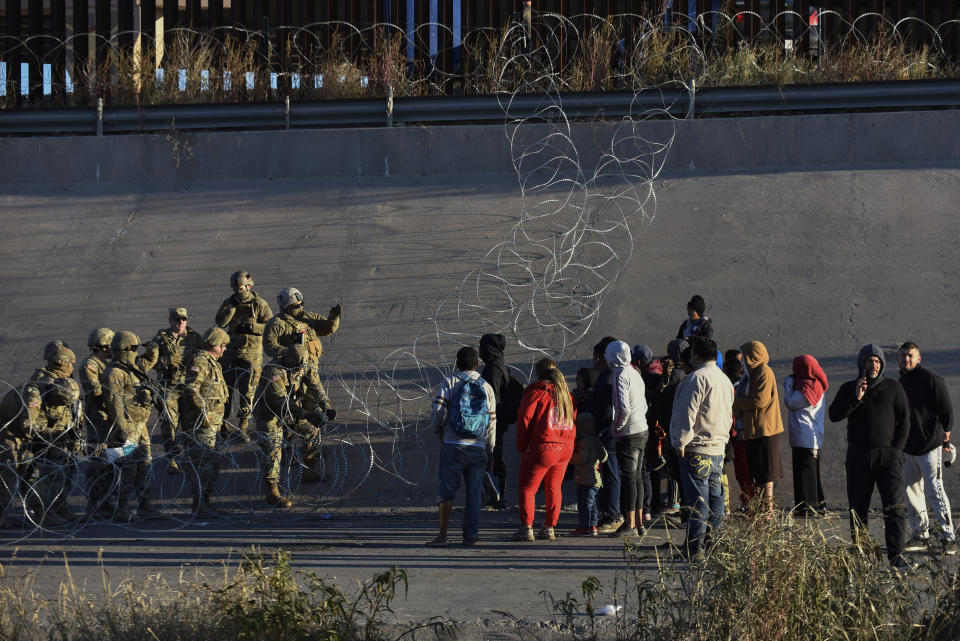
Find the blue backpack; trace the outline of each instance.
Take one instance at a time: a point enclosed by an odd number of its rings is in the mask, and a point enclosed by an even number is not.
[[[478,439],[485,439],[490,419],[490,410],[488,406],[484,380],[481,376],[473,379],[465,372],[458,373],[461,383],[454,391],[450,405],[450,414],[449,421],[457,435],[467,438]]]

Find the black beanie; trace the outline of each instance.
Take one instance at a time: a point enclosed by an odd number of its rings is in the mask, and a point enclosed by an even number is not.
[[[703,316],[705,312],[705,302],[703,298],[699,295],[694,295],[687,304],[687,307],[696,311],[698,315]]]

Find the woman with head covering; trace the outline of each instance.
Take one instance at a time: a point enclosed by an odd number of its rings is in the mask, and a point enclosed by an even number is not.
[[[539,538],[551,540],[555,538],[554,529],[557,523],[562,501],[561,486],[566,469],[574,451],[576,408],[564,377],[552,359],[542,359],[535,364],[536,382],[532,383],[524,390],[517,419],[517,449],[522,455],[519,472],[519,497],[520,527],[512,538],[517,541],[534,541],[533,525],[535,496],[540,484],[544,484],[545,506],[545,518]]]
[[[795,513],[800,516],[814,515],[823,510],[825,506],[820,474],[820,454],[823,445],[825,404],[824,399],[828,386],[827,378],[817,360],[812,355],[804,354],[795,357],[793,361],[793,374],[784,379],[785,403],[789,411],[789,437],[792,453],[795,506]]]
[[[746,444],[748,463],[752,483],[763,493],[763,510],[770,513],[773,509],[773,483],[781,478],[783,473],[779,450],[779,436],[783,431],[777,387],[773,371],[769,366],[769,356],[766,348],[759,340],[742,344],[740,349],[746,373],[744,379],[737,388],[733,409],[735,415],[740,419]]]

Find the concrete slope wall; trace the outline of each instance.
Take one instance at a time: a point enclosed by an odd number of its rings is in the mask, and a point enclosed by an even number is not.
[[[434,384],[434,365],[450,363],[457,340],[470,341],[486,327],[464,321],[475,309],[438,308],[499,243],[512,242],[520,215],[546,199],[583,196],[563,182],[538,193],[509,171],[510,149],[502,127],[202,134],[171,141],[161,136],[0,140],[3,192],[0,198],[0,381],[18,385],[39,364],[43,343],[56,337],[68,341],[82,358],[87,334],[96,326],[133,330],[146,340],[166,324],[168,307],[187,306],[193,327],[203,330],[226,295],[230,272],[247,268],[272,306],[280,288],[295,285],[306,295],[306,308],[323,313],[338,301],[345,309],[341,331],[326,341],[323,365],[335,404],[375,441],[392,439],[373,420],[400,409],[407,418],[425,412],[430,400],[417,397],[412,383]],[[924,348],[925,362],[946,375],[955,396],[960,395],[960,359],[954,327],[960,293],[958,260],[960,177],[955,112],[807,118],[828,135],[809,140],[791,119],[702,121],[681,124],[661,178],[652,183],[644,216],[617,194],[621,183],[601,180],[596,189],[629,225],[590,237],[632,257],[608,293],[585,337],[561,355],[569,371],[586,363],[592,343],[607,334],[651,345],[660,354],[684,317],[685,303],[694,292],[706,297],[722,349],[756,338],[766,342],[782,377],[795,353],[810,352],[825,361],[833,386],[853,375],[853,355],[861,343],[915,340]],[[412,500],[429,504],[435,463],[416,456],[423,443],[403,439],[409,457],[396,464],[407,485],[390,476],[361,483],[360,501]],[[583,125],[572,134],[581,169],[590,173],[618,130],[610,125]],[[486,263],[493,275],[510,273],[510,253]],[[642,135],[664,141],[674,130],[654,122]],[[510,361],[530,363],[511,338]],[[842,429],[832,428],[829,447],[842,448]],[[529,143],[545,131],[536,127],[520,132]],[[502,301],[480,289],[479,297],[492,308]],[[832,502],[841,501],[842,485],[830,488]],[[532,312],[526,307],[516,319],[529,324]],[[183,155],[174,170],[173,142]],[[785,146],[784,127],[796,130]],[[407,390],[402,404],[394,386]]]

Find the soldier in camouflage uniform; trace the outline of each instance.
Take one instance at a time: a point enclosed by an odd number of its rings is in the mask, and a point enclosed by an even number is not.
[[[0,402],[0,528],[8,527],[7,517],[13,509],[13,500],[25,484],[22,477],[24,473],[24,458],[29,458],[29,453],[25,451],[31,431],[42,424],[41,413],[41,399],[39,391],[34,385],[28,383],[17,388],[11,389]]]
[[[105,445],[109,447],[121,446],[128,442],[136,446],[136,451],[118,461],[121,468],[115,519],[125,523],[133,518],[129,506],[129,495],[132,490],[139,502],[139,516],[148,517],[158,514],[152,505],[148,483],[149,469],[152,462],[150,438],[147,426],[153,404],[155,393],[151,386],[147,373],[156,364],[159,354],[157,345],[149,342],[145,354],[138,356],[139,338],[129,330],[116,333],[111,343],[111,361],[101,379],[104,396],[104,406],[110,426]]]
[[[248,441],[248,425],[254,402],[254,393],[257,388],[262,368],[262,337],[267,323],[274,315],[268,303],[253,291],[254,281],[247,271],[237,271],[231,277],[231,286],[235,293],[223,302],[215,317],[215,324],[229,333],[230,342],[222,363],[229,392],[224,418],[230,416],[234,389],[242,399],[237,412],[239,433],[244,441]]]
[[[106,443],[111,423],[104,405],[105,398],[101,382],[101,378],[105,371],[110,357],[110,345],[115,333],[110,328],[99,328],[92,331],[88,339],[88,346],[92,353],[81,362],[78,372],[83,398],[83,405],[88,428],[87,440],[93,445],[87,468],[87,500],[86,519],[110,519],[113,515],[113,510],[109,502],[109,495],[114,484],[115,467],[103,458],[103,452],[97,449],[96,445]]]
[[[202,340],[199,334],[187,325],[188,317],[187,310],[181,307],[169,309],[169,328],[159,329],[153,340],[159,347],[159,360],[155,369],[158,373],[160,384],[164,390],[163,407],[159,421],[160,432],[164,442],[164,450],[171,458],[167,472],[174,474],[180,469],[175,457],[180,453],[180,447],[177,441],[180,417],[179,407],[182,389],[185,378],[185,364],[195,351],[202,349]]]
[[[33,464],[37,471],[37,484],[30,490],[27,501],[34,513],[35,522],[47,526],[59,526],[78,518],[66,502],[76,482],[82,448],[85,441],[82,422],[83,416],[79,385],[66,374],[72,372],[75,359],[71,350],[61,349],[54,358],[58,365],[52,373],[60,375],[54,378],[44,375],[39,376],[34,384],[40,392],[41,400],[40,420],[34,423],[30,433],[30,446],[33,456]]]
[[[274,358],[266,367],[257,392],[258,402],[255,409],[256,424],[265,455],[263,474],[265,489],[265,500],[268,504],[289,507],[293,504],[279,492],[280,470],[285,428],[292,439],[303,440],[302,479],[305,483],[321,479],[311,468],[319,453],[320,429],[327,420],[335,420],[336,414],[325,395],[320,396],[318,406],[311,410],[305,407],[308,390],[306,376],[309,371],[309,355],[305,346],[294,344],[284,349],[283,358]]]
[[[209,502],[219,473],[220,460],[216,448],[217,435],[223,420],[226,402],[229,394],[219,360],[223,355],[230,340],[226,332],[214,326],[206,331],[203,337],[202,349],[195,352],[187,367],[187,374],[182,396],[183,410],[183,436],[187,444],[187,453],[192,466],[191,483],[193,499],[193,514],[197,517],[215,518],[221,515]]]
[[[317,370],[323,350],[319,337],[333,334],[338,330],[342,313],[340,304],[332,307],[328,318],[312,312],[304,311],[302,294],[296,288],[285,288],[279,292],[277,299],[281,312],[267,323],[264,335],[264,351],[273,358],[281,358],[286,347],[295,344],[302,344],[308,352],[309,368],[304,372],[305,394],[305,408],[309,411],[316,409],[327,409],[320,401],[327,398]]]

